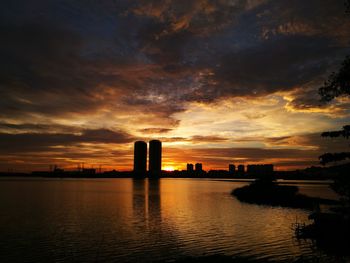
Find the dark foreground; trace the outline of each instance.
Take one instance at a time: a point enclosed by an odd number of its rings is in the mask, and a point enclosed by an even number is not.
[[[293,225],[297,239],[309,239],[314,241],[318,247],[335,255],[350,255],[349,246],[350,248],[350,229],[349,208],[347,199],[342,195],[339,201],[332,200],[321,198],[311,197],[298,193],[298,186],[292,186],[278,185],[272,180],[268,180],[258,179],[250,184],[233,190],[232,193],[237,199],[243,202],[252,203],[260,205],[278,206],[294,208],[300,208],[314,211],[307,217],[314,222],[310,223],[296,223]],[[329,211],[323,212],[320,209],[320,205],[328,205]],[[344,188],[344,181],[341,188]],[[333,185],[337,183],[338,179]]]
[[[286,207],[307,209],[311,210],[320,204],[334,205],[339,203],[337,201],[323,198],[315,197],[311,197],[298,193],[298,187],[296,186],[279,185],[276,183],[268,181],[257,180],[252,183],[243,187],[234,189],[231,193],[239,200],[243,202],[252,203],[263,205],[279,206]]]
[[[176,263],[188,263],[192,262],[197,263],[203,263],[212,262],[219,263],[217,262],[228,263],[261,263],[266,262],[277,263],[282,262],[289,263],[287,262],[300,263],[304,263],[302,262],[309,263],[337,263],[348,262],[346,259],[339,257],[324,259],[320,257],[308,258],[301,257],[297,257],[293,259],[277,261],[272,260],[260,259],[255,259],[247,257],[232,257],[221,255],[213,255],[211,256],[193,257],[189,257],[181,259],[174,261]]]

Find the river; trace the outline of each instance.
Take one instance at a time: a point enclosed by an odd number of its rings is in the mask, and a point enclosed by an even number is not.
[[[89,262],[104,261],[125,262],[170,261],[189,256],[194,257],[206,255],[217,255],[240,256],[255,259],[282,260],[290,260],[300,257],[307,258],[316,256],[327,258],[328,256],[308,240],[296,240],[291,225],[296,222],[308,222],[309,212],[305,210],[263,206],[242,203],[229,194],[233,189],[248,183],[226,180],[184,179],[136,180],[130,179],[54,179],[32,178],[0,178],[0,262],[47,262],[74,261]],[[300,188],[300,192],[313,196],[329,198],[338,198],[326,184],[318,183],[308,184],[301,182],[293,182]]]

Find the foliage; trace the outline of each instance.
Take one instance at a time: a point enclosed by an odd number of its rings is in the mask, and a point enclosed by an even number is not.
[[[341,161],[348,159],[350,159],[350,152],[342,152],[338,153],[326,153],[320,156],[319,155],[320,163],[323,165],[328,164],[326,163]]]
[[[323,100],[328,102],[339,96],[344,95],[350,95],[350,56],[347,56],[343,62],[338,72],[333,72],[325,82],[323,86],[319,88],[319,93],[321,96]],[[346,0],[345,3],[346,10],[346,14],[350,14],[350,0]]]
[[[323,86],[319,88],[319,93],[323,101],[329,102],[335,98],[344,95],[350,96],[350,56],[347,56],[343,62],[338,72],[333,72],[325,82]],[[341,152],[339,153],[325,153],[319,157],[321,164],[325,165],[327,163],[345,160],[350,158],[350,152]],[[341,131],[334,131],[324,132],[320,135],[323,137],[329,137],[333,138],[341,136],[349,140],[350,132],[350,125],[345,125]],[[346,13],[350,15],[350,0],[345,0]]]
[[[323,86],[319,89],[319,93],[321,96],[323,100],[328,102],[332,100],[336,97],[343,95],[350,95],[350,56],[347,56],[343,62],[338,72],[337,73],[333,72],[329,77],[327,81],[325,81],[324,86]]]
[[[331,162],[344,161],[342,160],[350,159],[350,152],[342,152],[338,153],[326,153],[320,156],[319,155],[320,163],[324,165]],[[350,125],[345,125],[347,126],[343,126],[343,129],[338,131],[332,131],[324,132],[320,135],[323,137],[329,137],[333,138],[342,136],[343,137],[347,139],[350,137]]]
[[[350,188],[350,177],[347,170],[342,170],[334,177],[334,181],[330,186],[334,191],[340,195],[341,206],[333,208],[334,213],[328,213],[314,212],[309,218],[314,220],[314,223],[295,229],[303,238],[312,238],[317,240],[315,241],[321,245],[326,243],[325,248],[331,248],[333,243],[335,248],[341,248],[341,250],[348,252],[348,245],[343,248],[344,245],[349,243]],[[337,73],[333,72],[323,86],[319,88],[319,93],[323,101],[329,102],[335,98],[343,95],[350,96],[350,56],[347,56],[343,62],[338,72]],[[350,158],[350,152],[339,152],[337,153],[325,153],[319,157],[321,164],[324,165],[331,162],[342,161]],[[350,130],[350,125],[345,125],[342,130],[323,132],[320,136],[333,138],[338,137],[343,137],[349,140]],[[346,0],[345,3],[346,9],[346,13],[350,15],[350,0]]]
[[[330,137],[332,138],[342,136],[347,139],[350,137],[350,125],[345,125],[347,126],[343,126],[343,129],[339,131],[334,131],[324,132],[320,135],[323,137]]]
[[[345,173],[341,173],[343,174],[339,174],[334,181],[331,186],[331,188],[341,196],[342,200],[345,205],[349,205],[350,201],[350,184],[349,175]]]

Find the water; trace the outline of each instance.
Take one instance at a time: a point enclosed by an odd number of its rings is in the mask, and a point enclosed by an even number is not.
[[[241,203],[230,195],[231,190],[246,184],[242,182],[195,179],[162,179],[158,181],[147,180],[115,179],[12,179],[1,178],[0,186],[0,262],[16,262],[78,261],[87,262],[106,261],[125,262],[165,260],[172,260],[188,256],[197,256],[218,254],[277,260],[289,260],[299,256],[308,257],[318,256],[327,257],[323,252],[318,250],[310,241],[299,241],[294,238],[294,232],[291,227],[294,222],[308,222],[308,212],[300,209],[274,208]],[[317,184],[300,184],[300,192],[314,196],[336,198],[335,193],[330,190],[327,185]]]

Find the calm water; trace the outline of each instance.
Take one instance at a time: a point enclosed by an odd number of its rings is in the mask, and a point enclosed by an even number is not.
[[[308,211],[284,208],[274,208],[241,203],[230,195],[231,190],[247,183],[241,182],[217,181],[194,179],[162,179],[158,181],[147,180],[115,179],[12,179],[1,178],[0,183],[0,262],[83,261],[87,262],[104,261],[132,262],[137,261],[171,260],[188,256],[196,256],[216,254],[233,255],[281,260],[290,259],[302,255],[306,257],[317,255],[326,256],[316,249],[311,242],[295,240],[291,226],[296,221],[307,222]],[[326,185],[299,184],[301,192],[314,196],[337,198]]]

